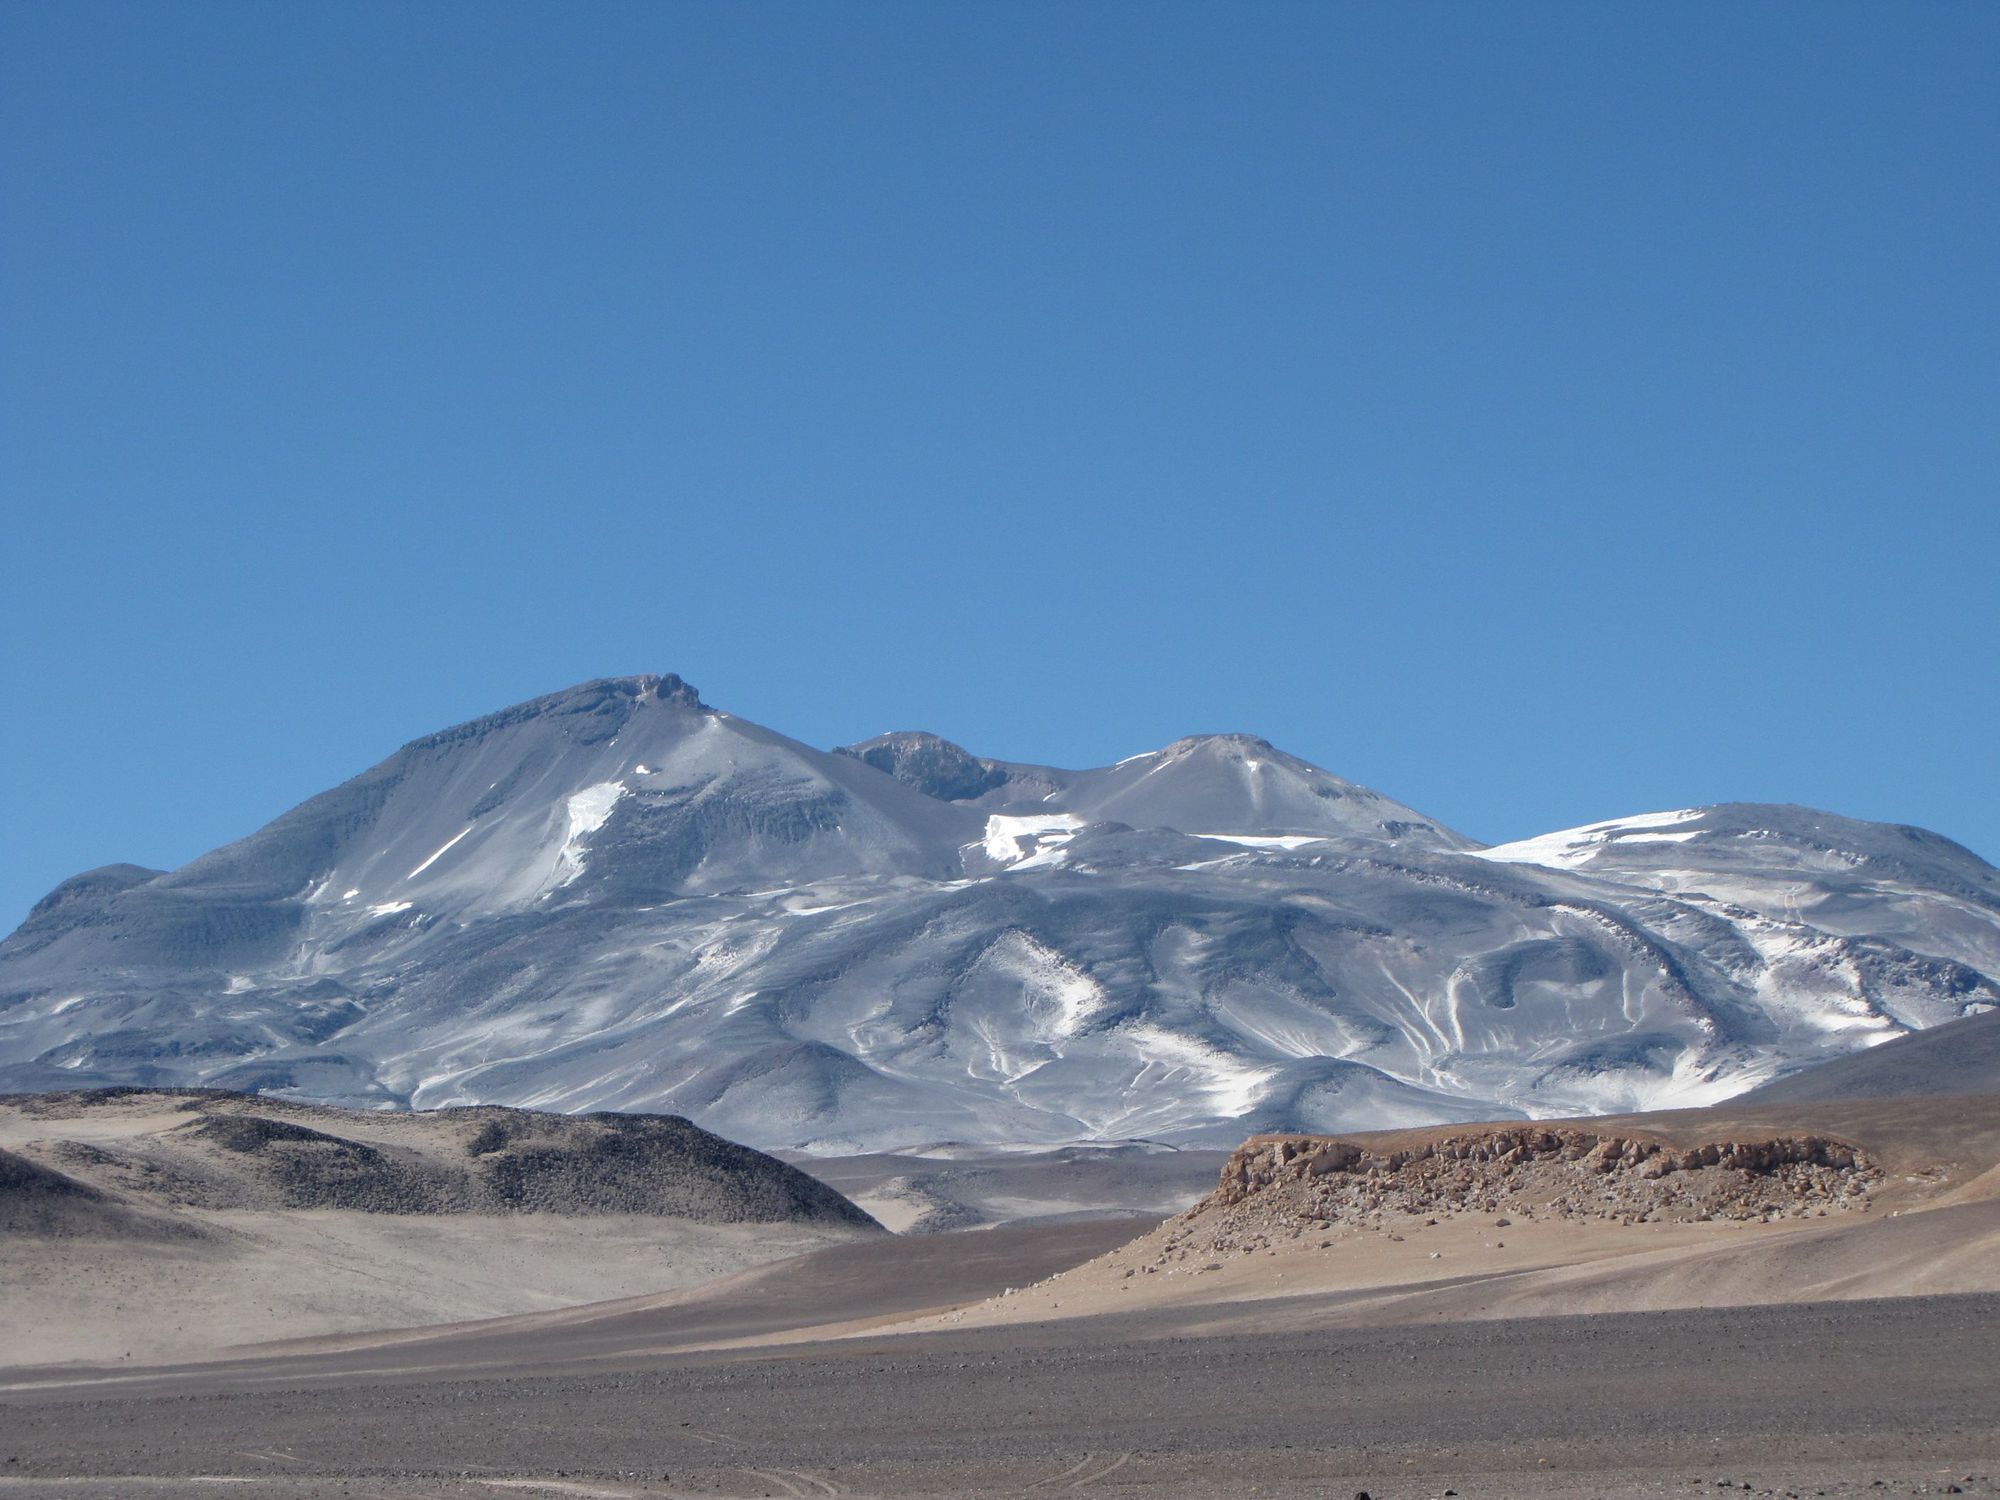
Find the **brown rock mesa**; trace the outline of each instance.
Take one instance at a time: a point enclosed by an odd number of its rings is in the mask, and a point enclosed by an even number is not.
[[[1251,1218],[1268,1221],[1264,1227],[1298,1234],[1317,1226],[1345,1224],[1381,1227],[1400,1216],[1428,1220],[1461,1214],[1505,1214],[1520,1218],[1657,1222],[1799,1218],[1867,1207],[1867,1190],[1882,1178],[1881,1169],[1853,1144],[1817,1134],[1682,1144],[1647,1135],[1602,1133],[1581,1128],[1522,1126],[1442,1135],[1399,1148],[1314,1136],[1256,1136],[1226,1163],[1219,1186],[1183,1219],[1212,1219],[1220,1212],[1247,1229]]]

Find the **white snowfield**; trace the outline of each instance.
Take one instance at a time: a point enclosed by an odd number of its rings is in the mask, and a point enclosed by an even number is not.
[[[1239,844],[1249,848],[1274,848],[1290,851],[1309,844],[1321,842],[1325,836],[1288,834],[1276,835],[1259,835],[1239,833],[1210,833],[1195,834],[1199,838],[1215,841]]]
[[[1684,842],[1696,836],[1690,832],[1669,833],[1653,831],[1701,817],[1700,808],[1641,814],[1582,826],[1474,851],[1481,859],[1569,868],[1587,862],[1608,843]]]
[[[583,874],[585,867],[584,842],[588,836],[603,826],[626,789],[622,782],[610,781],[592,785],[566,798],[566,828],[563,842],[557,853],[555,883],[566,886]]]
[[[1060,862],[1061,850],[1077,830],[1084,826],[1083,820],[1070,813],[1019,816],[993,815],[988,817],[982,843],[987,857],[997,863],[1017,869],[1043,867]]]
[[[1432,819],[1245,735],[1205,735],[1085,772],[981,759],[935,736],[894,735],[831,754],[705,707],[675,678],[592,683],[426,739],[252,835],[171,873],[116,866],[70,881],[0,948],[0,1091],[137,1082],[211,1084],[383,1107],[495,1102],[561,1109],[663,1109],[757,1146],[856,1151],[928,1142],[1164,1141],[1233,1144],[1254,1129],[1335,1129],[1705,1104],[1795,1068],[2000,1003],[2000,872],[1938,835],[1792,807],[1737,805],[1636,814],[1485,849]]]

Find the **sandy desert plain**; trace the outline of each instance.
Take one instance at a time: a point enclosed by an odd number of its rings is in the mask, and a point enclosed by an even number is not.
[[[1612,1119],[1459,1124],[1341,1137],[1257,1137],[1232,1154],[1130,1145],[1013,1152],[966,1147],[786,1164],[663,1117],[562,1117],[495,1109],[371,1115],[239,1095],[122,1091],[0,1100],[0,1496],[818,1496],[1106,1493],[1151,1496],[1528,1496],[2000,1494],[2000,1013],[1919,1034],[1708,1109]]]

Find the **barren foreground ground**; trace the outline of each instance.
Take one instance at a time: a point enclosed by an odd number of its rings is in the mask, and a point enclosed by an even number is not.
[[[1614,1497],[1742,1493],[1777,1495],[2000,1494],[2000,1105],[1965,1098],[1709,1111],[1589,1124],[1592,1140],[1530,1150],[1500,1128],[1464,1152],[1468,1128],[1252,1145],[1205,1204],[1154,1229],[1126,1222],[1022,1224],[962,1234],[863,1238],[661,1294],[450,1326],[307,1339],[170,1366],[40,1364],[0,1355],[0,1493],[39,1496],[902,1496],[1098,1492],[1195,1500],[1240,1496]],[[1703,1143],[1803,1141],[1773,1174],[1705,1162]]]
[[[0,1493],[85,1496],[900,1495],[1102,1492],[1201,1500],[1241,1495],[1539,1497],[1698,1495],[1722,1491],[1844,1495],[2000,1493],[2000,1297],[1967,1296],[1285,1334],[1193,1335],[1190,1320],[1162,1311],[1101,1318],[1083,1340],[1074,1325],[1044,1325],[749,1351],[631,1357],[577,1364],[542,1359],[534,1333],[475,1350],[430,1346],[429,1365],[351,1355],[254,1362],[91,1384],[12,1389],[0,1412]],[[458,1361],[499,1356],[507,1374],[471,1375]]]

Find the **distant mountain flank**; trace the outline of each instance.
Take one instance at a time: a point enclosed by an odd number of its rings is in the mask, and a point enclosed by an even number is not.
[[[1747,804],[1647,813],[1491,848],[1248,734],[1198,735],[1105,768],[1074,770],[986,759],[933,734],[906,731],[825,752],[711,707],[677,675],[592,681],[426,737],[249,835],[172,872],[116,865],[64,881],[0,947],[0,1089],[212,1085],[355,1106],[502,1104],[561,1110],[670,1111],[755,1146],[855,1152],[942,1139],[995,1143],[1147,1138],[1231,1146],[1251,1131],[1321,1131],[1700,1104],[1892,1038],[2000,1005],[2000,872],[1940,835],[1794,807]]]

